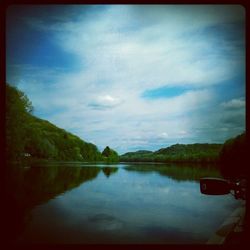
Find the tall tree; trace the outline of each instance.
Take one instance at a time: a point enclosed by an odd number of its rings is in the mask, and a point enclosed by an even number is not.
[[[119,160],[119,156],[117,152],[110,148],[108,147],[110,146],[106,146],[102,153],[102,155],[105,161],[110,162],[118,162]]]

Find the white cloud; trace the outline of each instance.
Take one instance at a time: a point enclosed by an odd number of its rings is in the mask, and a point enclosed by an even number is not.
[[[159,137],[159,138],[163,138],[164,139],[169,137],[168,133],[164,132],[160,134]]]
[[[179,131],[179,134],[182,135],[187,135],[189,133],[187,131],[183,130]]]
[[[243,98],[239,98],[237,99],[233,99],[227,102],[224,102],[220,105],[222,105],[222,107],[229,109],[234,109],[245,108],[245,100]]]
[[[221,80],[230,78],[237,66],[237,62],[233,62],[222,55],[215,53],[219,48],[206,39],[195,38],[183,39],[182,33],[195,32],[209,25],[219,23],[225,20],[237,19],[239,16],[233,17],[230,13],[232,12],[231,8],[225,7],[218,17],[218,13],[222,6],[201,8],[196,5],[195,10],[191,11],[192,8],[186,6],[178,8],[171,6],[167,8],[160,8],[153,6],[143,8],[127,6],[111,6],[102,12],[96,13],[93,19],[79,18],[76,22],[70,21],[63,23],[58,23],[51,26],[46,25],[44,28],[51,29],[56,32],[55,39],[59,45],[68,52],[75,53],[81,60],[85,68],[82,73],[77,74],[77,79],[82,78],[84,83],[82,85],[90,84],[97,81],[109,81],[113,88],[120,88],[122,84],[132,91],[139,91],[147,87],[151,88],[174,84],[208,85],[213,84]],[[204,50],[210,50],[214,52],[206,56],[202,55]],[[134,30],[130,30],[133,23],[138,26]],[[143,26],[144,21],[149,18],[150,22]],[[146,16],[140,18],[141,14]],[[141,20],[138,24],[137,18]],[[236,12],[241,10],[236,8]],[[193,13],[195,13],[196,22]]]
[[[94,109],[102,109],[113,108],[117,106],[122,102],[119,98],[113,97],[109,95],[106,95],[102,96],[97,96],[92,102],[87,105],[91,107]]]

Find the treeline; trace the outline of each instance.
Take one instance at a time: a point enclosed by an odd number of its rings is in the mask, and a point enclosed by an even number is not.
[[[223,144],[201,144],[197,143],[195,144],[191,144],[187,145],[181,144],[176,144],[166,148],[163,148],[154,152],[150,151],[146,151],[142,150],[134,152],[129,152],[124,154],[120,156],[120,161],[129,162],[205,162],[209,163],[218,161],[220,152],[222,148]]]
[[[241,176],[247,176],[248,170],[247,166],[249,165],[249,157],[247,154],[248,145],[245,131],[243,133],[235,137],[228,140],[223,144],[192,144],[186,145],[180,144],[176,144],[166,148],[163,148],[154,152],[145,150],[142,150],[134,152],[129,152],[124,154],[120,156],[120,161],[127,162],[151,162],[174,163],[201,163],[204,167],[204,164],[209,163],[215,163],[219,168],[221,173],[224,177],[233,178],[238,178]]]
[[[64,130],[59,128],[47,121],[30,116],[29,123],[28,135],[26,140],[25,147],[24,151],[32,156],[39,158],[61,160],[92,161],[97,161],[102,159],[101,154],[97,148],[94,144],[85,142],[78,137]]]
[[[96,145],[84,141],[78,137],[70,133],[63,129],[59,128],[48,121],[35,117],[32,113],[33,109],[32,104],[25,94],[14,87],[6,84],[6,153],[7,160],[14,161],[18,161],[22,159],[33,158],[64,161],[92,161],[117,162],[119,161],[126,162],[191,162],[206,163],[219,162],[224,170],[231,169],[231,172],[235,172],[235,167],[245,169],[247,158],[246,150],[247,146],[245,133],[227,141],[223,144],[188,144],[190,145],[177,144],[155,151],[140,150],[140,151],[126,153],[120,156],[112,149],[107,146],[101,154]]]
[[[114,157],[118,154],[113,150],[107,153],[106,151],[101,153],[95,145],[84,141],[78,137],[70,133],[63,129],[59,128],[48,121],[36,117],[32,115],[33,106],[25,94],[14,87],[6,83],[6,152],[7,160],[16,161],[27,158],[33,158],[66,161],[106,161],[111,162],[118,161],[120,157]]]
[[[246,133],[242,133],[242,134],[230,139],[225,142],[222,149],[220,153],[220,162],[219,160],[221,172],[225,177],[232,177],[247,176],[249,163],[249,159],[248,152],[249,146],[248,148]]]

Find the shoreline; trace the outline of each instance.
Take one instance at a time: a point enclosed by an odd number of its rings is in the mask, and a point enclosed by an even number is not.
[[[246,202],[242,201],[240,206],[235,209],[224,221],[218,229],[210,238],[206,243],[207,244],[220,244],[218,245],[225,244],[243,244],[244,239],[245,235],[244,227],[246,212]]]

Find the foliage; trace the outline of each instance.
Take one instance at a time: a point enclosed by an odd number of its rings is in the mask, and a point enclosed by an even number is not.
[[[96,161],[101,159],[101,155],[97,148],[94,144],[88,143],[82,140],[78,137],[68,132],[63,129],[59,128],[47,121],[37,118],[33,116],[30,120],[30,127],[29,142],[26,147],[26,152],[30,153],[33,156],[40,158],[63,160],[91,161]]]
[[[105,161],[106,162],[119,162],[119,154],[118,156],[117,152],[112,149],[111,149],[107,146],[106,146],[102,153],[103,158]]]
[[[25,94],[16,88],[6,84],[6,97],[5,101],[6,109],[6,118],[5,122],[6,138],[6,155],[7,159],[17,160],[21,158],[24,151],[26,135],[27,134],[28,124],[27,124],[29,113],[33,111],[32,105]]]
[[[224,143],[223,147],[220,154],[220,163],[221,173],[226,177],[234,177],[236,178],[242,175],[247,175],[247,165],[248,160],[247,153],[247,145],[246,134],[245,132],[236,137],[228,140]]]
[[[214,162],[218,160],[220,151],[222,146],[221,144],[200,144],[192,144],[186,145],[180,144],[176,144],[166,148],[163,148],[159,150],[154,152],[150,151],[142,151],[130,152],[122,155],[120,158],[121,161],[130,162]]]
[[[6,124],[6,152],[7,160],[16,161],[25,158],[28,154],[33,158],[66,161],[104,161],[108,163],[121,161],[128,162],[198,162],[207,163],[220,161],[221,165],[221,170],[224,175],[246,174],[246,160],[247,162],[246,150],[247,146],[245,133],[227,141],[223,144],[190,144],[189,145],[177,144],[159,150],[154,152],[151,151],[141,150],[134,152],[129,152],[120,156],[112,149],[107,146],[101,154],[94,144],[86,142],[63,129],[57,127],[48,121],[36,117],[32,115],[33,108],[32,104],[23,92],[12,86],[6,83]]]
[[[31,103],[24,93],[7,84],[6,87],[6,120],[7,160],[18,160],[25,157],[25,154],[35,158],[60,160],[95,161],[102,160],[102,155],[94,144],[83,141],[78,137],[60,128],[45,120],[39,119],[31,114],[32,108]]]

